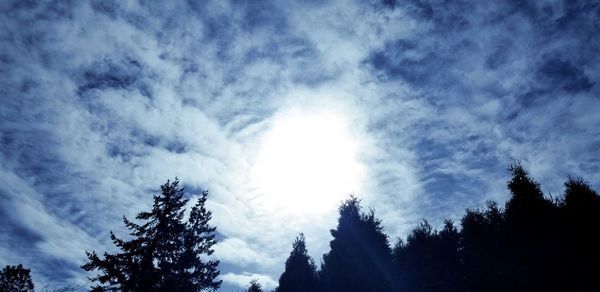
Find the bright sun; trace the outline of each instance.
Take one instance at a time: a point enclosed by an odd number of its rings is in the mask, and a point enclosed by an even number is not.
[[[264,136],[252,174],[253,181],[260,194],[260,202],[265,206],[275,209],[280,213],[299,214],[303,215],[328,212],[337,207],[340,201],[347,197],[350,193],[359,191],[363,174],[363,167],[357,160],[358,144],[349,131],[348,125],[340,114],[328,112],[310,114],[298,112],[290,112],[275,120],[269,132]]]

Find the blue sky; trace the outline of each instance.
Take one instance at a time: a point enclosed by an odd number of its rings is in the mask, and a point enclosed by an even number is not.
[[[329,231],[335,224],[335,204],[352,192],[369,208],[375,209],[392,239],[403,235],[423,216],[438,226],[443,218],[458,218],[465,207],[476,207],[491,199],[503,202],[506,198],[507,164],[518,159],[538,179],[547,195],[559,196],[566,176],[583,176],[597,190],[600,186],[600,35],[600,5],[590,1],[404,1],[88,1],[1,1],[0,10],[0,265],[21,263],[30,268],[38,287],[86,280],[80,266],[85,260],[84,250],[114,251],[107,233],[125,234],[120,216],[132,216],[151,205],[151,197],[168,178],[179,177],[192,197],[205,188],[210,191],[209,203],[221,240],[214,253],[220,260],[224,292],[244,286],[255,277],[267,287],[274,287],[296,234],[305,232],[310,253],[318,260],[328,247]],[[302,159],[289,161],[319,170],[318,176],[300,168],[290,180],[289,171],[275,162],[299,154]],[[337,168],[319,163],[335,155]],[[293,208],[305,198],[316,207]],[[283,180],[286,184],[264,186],[265,181]],[[317,152],[296,154],[295,146]],[[335,195],[314,191],[314,185]]]

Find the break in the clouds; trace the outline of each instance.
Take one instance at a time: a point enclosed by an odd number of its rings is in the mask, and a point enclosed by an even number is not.
[[[550,194],[559,194],[566,175],[582,175],[597,189],[600,185],[600,84],[600,26],[600,6],[592,1],[332,1],[296,3],[269,1],[12,1],[0,3],[0,264],[22,263],[30,269],[38,285],[86,281],[80,266],[85,261],[84,250],[111,250],[107,232],[124,233],[120,219],[148,208],[160,184],[178,175],[192,197],[207,188],[220,239],[215,254],[221,261],[223,289],[246,285],[250,278],[258,278],[267,288],[275,286],[294,237],[304,231],[312,255],[317,258],[328,249],[329,229],[335,224],[335,204],[299,209],[278,197],[285,187],[266,183],[269,173],[276,174],[280,160],[289,158],[294,152],[266,151],[270,145],[296,139],[304,148],[329,149],[321,155],[288,161],[320,171],[318,176],[302,169],[293,178],[283,178],[294,197],[312,191],[307,203],[336,202],[352,192],[377,211],[390,235],[400,236],[423,216],[437,220],[458,215],[463,208],[480,205],[487,199],[505,200],[506,165],[520,159]],[[345,166],[343,174],[322,166],[330,156]],[[316,117],[330,122],[312,128],[294,128]],[[328,126],[343,142],[332,150]],[[311,186],[316,179],[333,198]],[[282,142],[272,137],[278,130],[287,134]],[[322,133],[313,140],[305,131]]]

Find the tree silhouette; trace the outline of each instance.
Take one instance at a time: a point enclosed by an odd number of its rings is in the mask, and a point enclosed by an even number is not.
[[[203,192],[197,203],[191,210],[188,221],[183,221],[185,206],[188,200],[183,198],[184,192],[179,186],[179,181],[176,179],[161,186],[161,194],[154,196],[154,203],[151,212],[139,212],[136,218],[145,222],[138,225],[124,217],[123,220],[133,238],[127,241],[117,238],[111,231],[110,236],[113,242],[122,252],[115,254],[104,253],[104,258],[100,258],[95,252],[86,252],[89,262],[82,266],[85,271],[99,270],[99,275],[90,279],[100,283],[92,288],[99,291],[199,291],[207,289],[217,289],[222,281],[214,281],[219,273],[217,269],[218,261],[205,261],[200,257],[212,255],[212,247],[216,242],[214,233],[216,228],[209,226],[208,222],[211,218],[211,213],[205,207],[207,192]]]
[[[551,291],[554,285],[549,285],[546,279],[555,272],[551,267],[556,267],[555,258],[549,256],[556,250],[554,236],[556,230],[555,205],[544,197],[539,184],[533,180],[520,164],[514,164],[509,169],[512,173],[512,177],[507,186],[513,196],[506,204],[505,216],[506,220],[507,236],[506,247],[511,251],[507,258],[511,260],[509,267],[506,271],[509,277],[506,282],[511,284],[510,291]]]
[[[597,233],[600,228],[600,196],[582,179],[569,178],[565,184],[565,191],[562,198],[551,200],[545,197],[539,185],[519,163],[509,166],[511,177],[507,184],[511,196],[502,209],[494,202],[489,202],[485,208],[473,210],[467,209],[461,220],[461,230],[447,219],[439,233],[425,219],[410,232],[405,241],[399,238],[390,253],[386,236],[383,232],[380,220],[376,219],[373,212],[363,213],[358,199],[351,197],[340,205],[337,229],[331,230],[333,238],[330,243],[331,250],[323,256],[317,290],[322,291],[600,291],[598,272],[600,265],[600,237]],[[300,237],[296,241],[280,283],[290,276],[292,258],[305,254],[304,240]],[[306,255],[302,260],[303,266],[310,266]]]
[[[31,278],[29,269],[26,269],[20,264],[16,266],[6,265],[0,273],[0,291],[7,292],[25,292],[34,291],[34,285]]]
[[[494,202],[489,202],[485,208],[472,210],[467,209],[461,220],[460,230],[451,221],[446,220],[441,230],[437,231],[425,220],[412,229],[405,240],[399,238],[391,252],[380,222],[372,211],[366,214],[362,212],[359,200],[351,197],[340,205],[337,229],[331,230],[330,252],[324,255],[319,273],[318,291],[555,291],[600,291],[598,272],[600,265],[600,196],[582,179],[569,178],[565,184],[565,191],[562,198],[551,200],[545,197],[539,185],[519,163],[509,166],[511,177],[507,184],[511,196],[502,209]],[[300,258],[303,267],[310,266],[303,238],[299,236],[294,243],[294,247],[286,264],[286,270],[280,279],[280,291],[294,291],[283,284],[291,278],[294,259]]]
[[[219,288],[222,282],[221,280],[215,280],[219,275],[218,265],[220,261],[202,259],[202,256],[206,257],[212,255],[214,251],[213,247],[217,242],[215,237],[216,227],[210,226],[209,222],[212,218],[212,212],[205,208],[208,194],[207,190],[202,192],[196,203],[191,209],[184,235],[183,251],[177,263],[176,274],[180,276],[177,281],[171,287],[185,291],[215,290]]]
[[[506,287],[507,283],[507,278],[506,274],[507,266],[506,262],[507,258],[505,241],[504,215],[495,202],[489,202],[485,210],[467,210],[461,221],[462,229],[460,233],[460,255],[463,265],[465,284],[469,291],[508,291]]]
[[[396,290],[401,291],[464,291],[462,284],[462,274],[459,253],[459,234],[457,229],[450,220],[445,220],[444,227],[438,234],[433,228],[425,219],[408,235],[406,244],[400,239],[396,244],[392,253],[396,270],[398,282],[396,286]]]
[[[431,269],[431,265],[434,261],[433,254],[433,244],[436,234],[432,227],[428,222],[424,220],[415,228],[411,232],[408,236],[405,245],[401,239],[396,244],[393,250],[394,261],[400,281],[396,284],[399,291],[431,291],[432,287],[428,287],[434,283],[430,281],[433,277]]]
[[[316,267],[313,261],[308,254],[304,235],[301,233],[294,242],[292,250],[285,264],[285,270],[279,279],[279,285],[276,291],[279,292],[306,292],[317,291],[318,280]]]
[[[394,283],[392,268],[391,253],[388,242],[387,235],[383,233],[383,228],[379,219],[375,218],[373,210],[366,214],[362,213],[359,199],[351,197],[340,206],[338,224],[337,228],[331,231],[333,239],[330,243],[331,251],[324,255],[320,273],[321,287],[323,291],[390,291]]]
[[[438,234],[437,251],[437,256],[439,263],[439,269],[436,277],[440,290],[456,292],[465,290],[464,281],[464,274],[460,256],[460,234],[454,224],[451,220],[445,220],[443,228]]]
[[[600,267],[600,240],[597,233],[600,229],[600,198],[596,192],[584,181],[581,178],[577,179],[570,178],[565,184],[564,200],[561,203],[561,216],[565,218],[560,226],[561,235],[559,243],[561,244],[561,265],[568,268],[564,269],[560,269],[561,273],[559,279],[563,279],[560,282],[562,289],[569,289],[575,291],[600,291],[600,283],[598,280],[598,267]]]
[[[259,283],[257,279],[252,279],[250,282],[248,287],[246,291],[249,292],[263,292],[261,284]]]

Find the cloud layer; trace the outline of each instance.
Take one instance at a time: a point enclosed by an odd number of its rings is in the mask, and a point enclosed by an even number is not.
[[[215,252],[221,258],[224,287],[244,286],[249,278],[259,278],[266,287],[274,286],[295,235],[305,232],[311,254],[318,258],[326,249],[336,214],[283,218],[261,207],[261,195],[249,176],[260,152],[260,142],[281,114],[292,110],[341,112],[359,145],[358,158],[366,170],[363,186],[354,192],[383,219],[388,234],[401,237],[420,217],[429,217],[437,224],[445,217],[456,218],[464,208],[478,206],[487,199],[505,200],[506,165],[520,159],[551,195],[558,195],[566,175],[583,176],[597,189],[600,185],[600,118],[599,5],[588,1],[367,1],[284,3],[264,1],[170,1],[166,3],[147,1],[4,1],[0,6],[0,39],[0,223],[0,263],[28,265],[40,286],[86,280],[79,266],[85,261],[83,250],[112,250],[107,231],[123,234],[120,218],[147,209],[160,184],[178,175],[192,196],[204,188],[210,191],[210,207],[222,241]]]

